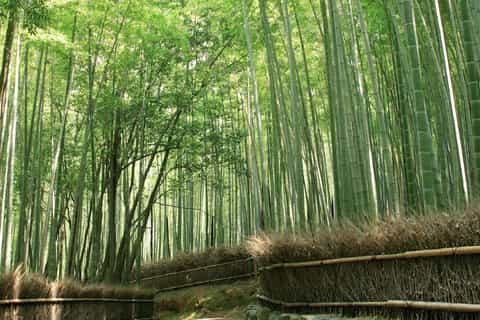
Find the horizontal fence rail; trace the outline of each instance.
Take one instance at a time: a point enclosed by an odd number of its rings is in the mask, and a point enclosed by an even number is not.
[[[442,311],[451,312],[474,313],[480,312],[480,304],[447,303],[439,302],[411,301],[396,300],[380,301],[358,302],[320,302],[316,303],[308,302],[286,302],[269,298],[261,295],[257,295],[257,299],[286,308],[320,308],[351,307],[382,308],[418,309],[423,310]]]
[[[182,274],[186,274],[197,271],[204,270],[213,269],[233,264],[238,264],[254,262],[252,257],[244,259],[231,261],[218,264],[208,265],[180,271],[175,272],[171,272],[163,274],[146,277],[142,277],[141,276],[140,281],[145,281],[149,280],[162,278],[179,275]]]
[[[432,257],[439,257],[444,256],[480,254],[480,246],[465,246],[463,247],[454,247],[437,249],[425,250],[407,251],[402,253],[379,255],[372,255],[352,257],[318,260],[314,261],[296,262],[277,263],[269,266],[265,266],[257,268],[261,272],[267,270],[282,268],[290,268],[313,267],[336,264],[368,262],[373,261],[387,260],[408,259]]]
[[[348,315],[398,316],[403,319],[453,320],[480,319],[480,267],[480,246],[465,246],[426,250],[408,251],[392,254],[359,256],[311,261],[277,263],[258,267],[260,293],[257,297],[259,301],[279,308],[294,309],[310,312],[314,311],[339,312]]]
[[[157,292],[174,290],[201,285],[230,281],[246,278],[254,277],[256,274],[256,265],[253,258],[252,257],[244,259],[231,261],[213,265],[209,265],[176,272],[173,272],[145,277],[140,278],[138,282],[142,287],[154,288]]]
[[[175,286],[159,289],[157,289],[157,292],[161,292],[170,291],[197,286],[211,284],[220,282],[224,282],[254,277],[257,274],[253,273],[248,273],[246,274],[229,277],[219,278],[208,280],[184,284],[179,286]]]

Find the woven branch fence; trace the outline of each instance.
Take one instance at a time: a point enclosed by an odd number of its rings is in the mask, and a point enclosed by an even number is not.
[[[97,298],[43,298],[41,299],[26,299],[0,300],[0,319],[5,320],[95,320],[101,319],[104,320],[142,320],[153,319],[153,299],[119,299]]]
[[[259,268],[259,281],[261,293],[258,297],[261,302],[276,308],[308,312],[331,312],[342,313],[349,316],[376,315],[402,319],[450,320],[455,319],[480,319],[480,246],[414,251],[395,254],[354,257],[303,262],[281,263]]]
[[[153,288],[159,292],[168,291],[200,285],[211,284],[215,283],[232,281],[242,279],[254,277],[256,273],[256,266],[253,258],[249,258],[212,265],[204,266],[182,271],[141,278],[137,283],[143,287]]]

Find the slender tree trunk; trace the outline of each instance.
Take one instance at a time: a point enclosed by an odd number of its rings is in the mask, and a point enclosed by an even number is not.
[[[52,163],[52,172],[48,202],[48,213],[51,217],[51,222],[50,226],[48,244],[47,263],[45,273],[49,278],[55,279],[57,274],[57,264],[58,266],[56,247],[57,238],[58,220],[56,207],[56,203],[58,188],[58,184],[61,177],[59,174],[61,165],[63,161],[63,154],[66,130],[68,111],[74,79],[74,71],[75,57],[72,50],[70,54],[69,69],[67,80],[66,89],[63,107],[63,115],[59,138]],[[71,40],[72,43],[75,43],[77,16],[75,15]]]
[[[475,25],[472,18],[469,6],[469,0],[460,0],[460,8],[462,16],[463,38],[463,45],[465,60],[467,86],[469,95],[470,103],[473,140],[473,180],[473,191],[472,189],[473,197],[478,198],[480,195],[480,88],[479,90],[480,80],[479,64],[475,49],[478,44],[476,37],[479,34],[475,34]]]
[[[7,105],[8,87],[9,78],[11,61],[12,57],[12,53],[14,42],[15,37],[17,30],[18,16],[18,12],[17,5],[14,0],[10,0],[8,6],[10,7],[4,43],[3,52],[3,56],[2,65],[0,71],[0,123],[2,123],[4,119],[6,112]],[[0,141],[0,154],[2,153],[3,141]]]

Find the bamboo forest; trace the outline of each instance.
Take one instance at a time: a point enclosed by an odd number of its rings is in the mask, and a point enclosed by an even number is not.
[[[18,268],[52,279],[74,279],[81,282],[127,283],[138,276],[143,265],[219,247],[236,247],[255,235],[310,235],[342,224],[359,226],[394,217],[411,217],[472,208],[480,195],[480,1],[474,0],[0,0],[0,41],[3,45],[0,70],[0,272],[13,272]]]

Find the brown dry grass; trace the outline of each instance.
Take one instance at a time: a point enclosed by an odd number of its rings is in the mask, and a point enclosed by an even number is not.
[[[181,254],[173,258],[174,259],[163,260],[157,263],[142,266],[141,275],[142,278],[164,274],[173,272],[177,272],[204,266],[219,264],[247,258],[250,256],[247,250],[244,246],[238,246],[234,247],[221,247],[208,249],[205,251],[197,253]]]
[[[50,297],[50,285],[46,279],[38,275],[34,274],[21,274],[17,280],[18,282],[18,294],[16,298],[24,299]]]
[[[107,294],[104,287],[100,285],[96,284],[91,284],[84,287],[82,287],[80,293],[79,291],[79,295],[80,297],[91,298],[101,298],[106,296]]]
[[[358,226],[349,223],[335,225],[329,229],[324,228],[312,233],[300,235],[263,235],[252,238],[247,243],[248,250],[257,260],[262,265],[284,262],[306,261],[358,256],[397,253],[412,250],[432,249],[450,247],[480,245],[480,207],[473,207],[460,212],[444,212],[418,217],[389,217],[373,224]]]
[[[457,303],[478,303],[480,299],[480,255],[463,255],[459,256],[431,257],[402,260],[377,260],[359,263],[350,263],[312,267],[284,268],[265,270],[260,273],[259,281],[262,294],[274,299],[291,302],[329,302],[397,300],[430,301]],[[408,218],[390,217],[372,224],[357,226],[350,224],[336,225],[329,229],[321,229],[314,233],[299,235],[264,235],[251,239],[248,243],[249,251],[261,266],[277,263],[319,260],[336,258],[399,253],[406,251],[480,245],[480,207],[476,206],[462,211],[446,212]],[[324,312],[339,312],[345,315],[377,315],[403,319],[432,320],[457,320],[478,319],[478,315],[450,312],[371,308],[324,308]]]
[[[153,291],[132,287],[109,286],[100,284],[96,285],[83,285],[78,282],[67,280],[59,282],[49,282],[42,276],[24,273],[18,270],[13,273],[5,274],[0,274],[0,300],[13,299],[58,298],[102,298],[125,299],[153,299]],[[5,305],[0,308],[0,319],[62,319],[66,320],[89,319],[111,319],[117,320],[137,318],[150,318],[153,314],[153,303],[137,303],[130,301],[94,303],[93,302],[50,304],[36,303],[11,306]]]
[[[71,280],[67,280],[56,282],[51,285],[56,288],[56,292],[52,292],[52,297],[65,298],[78,298],[82,289],[80,284],[77,282]]]
[[[0,299],[12,299],[13,297],[13,291],[15,283],[16,276],[15,273],[8,273],[6,274],[0,274]]]
[[[151,290],[135,287],[110,286],[99,284],[82,285],[81,283],[71,280],[67,280],[56,282],[50,282],[40,275],[31,274],[27,274],[17,271],[12,273],[0,274],[0,299],[54,298],[107,298],[130,299],[152,299],[154,294]]]

